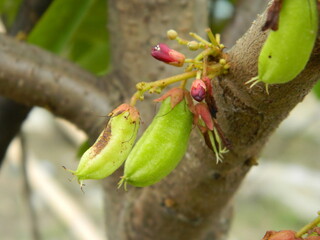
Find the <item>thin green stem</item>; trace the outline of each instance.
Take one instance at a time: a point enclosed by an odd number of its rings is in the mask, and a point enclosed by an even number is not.
[[[160,91],[167,86],[176,82],[183,81],[196,76],[197,72],[198,71],[190,71],[167,78],[162,79],[152,82],[141,82],[136,85],[137,90],[138,90],[132,97],[130,103],[130,105],[134,106],[136,104],[137,100],[142,100],[143,96],[146,91],[154,92],[158,92]]]
[[[195,61],[199,61],[203,59],[205,57],[210,55],[214,55],[214,56],[218,55],[219,51],[220,53],[219,49],[215,48],[209,48],[203,51],[194,58]]]
[[[208,28],[204,31],[206,31],[208,36],[210,40],[213,45],[219,47],[219,44],[215,38],[210,28]]]
[[[220,34],[216,34],[215,38],[220,47],[221,47],[222,44],[220,44]]]
[[[198,71],[189,71],[191,72],[187,72],[170,77],[159,80],[152,82],[146,83],[145,88],[146,89],[145,91],[149,90],[150,88],[161,87],[163,87],[162,88],[174,83],[177,82],[191,78],[196,76],[197,72]]]
[[[298,238],[305,234],[306,233],[311,229],[315,227],[319,224],[320,224],[320,215],[310,223],[306,225],[295,234],[296,238]]]
[[[135,92],[135,94],[131,97],[130,104],[131,106],[135,106],[136,102],[141,99],[141,96],[143,96],[143,92],[139,91]]]
[[[176,37],[177,42],[182,45],[186,45],[190,42],[187,40],[183,39],[179,37]]]
[[[203,51],[197,55],[194,59],[195,62],[201,61],[204,57],[211,55],[217,56],[220,52],[221,51],[217,48],[215,47],[213,48],[209,48]],[[189,64],[189,65],[186,69],[187,72],[192,70],[193,66],[193,64]]]
[[[206,56],[205,58],[204,56],[203,63],[203,76],[207,76],[207,70],[208,60],[208,56]]]
[[[202,38],[202,37],[195,33],[191,32],[188,34],[197,40],[203,43],[209,47],[212,47],[212,44],[206,40]]]
[[[193,63],[202,64],[202,62],[200,61],[196,61],[193,59],[185,59],[185,61],[183,62],[188,63]]]
[[[202,71],[200,70],[198,70],[196,75],[196,79],[201,79],[201,77]]]

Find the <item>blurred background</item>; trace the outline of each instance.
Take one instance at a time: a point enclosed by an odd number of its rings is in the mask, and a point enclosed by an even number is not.
[[[63,168],[75,169],[78,161],[77,152],[80,146],[86,139],[85,134],[67,122],[57,118],[45,110],[38,108],[34,108],[26,121],[20,134],[11,144],[0,173],[0,225],[1,239],[26,240],[37,239],[83,239],[98,240],[106,239],[105,234],[103,214],[103,192],[99,181],[87,181],[83,192],[70,173]],[[234,218],[229,236],[229,240],[261,239],[267,230],[298,229],[315,218],[320,208],[320,163],[319,159],[320,153],[320,103],[315,93],[311,93],[306,98],[290,115],[281,125],[270,139],[262,155],[258,161],[259,165],[252,168],[234,199],[235,204]],[[91,71],[102,74],[107,71],[105,64],[100,66],[92,65],[92,59],[108,58],[100,55],[103,49],[107,53],[107,47],[103,41],[96,40],[95,49],[87,48],[85,34],[78,32],[77,39],[68,51],[74,61]],[[215,0],[210,2],[210,23],[219,33],[232,17],[234,1],[222,0]],[[0,5],[2,12],[6,3],[11,1],[5,1]],[[104,38],[107,34],[102,32],[100,38]],[[86,28],[87,24],[82,24],[82,29]],[[98,10],[99,6],[94,5]],[[105,26],[105,22],[100,25]]]

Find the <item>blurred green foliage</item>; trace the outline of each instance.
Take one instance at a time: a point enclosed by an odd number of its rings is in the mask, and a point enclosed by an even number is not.
[[[96,74],[101,75],[105,74],[107,71],[110,59],[109,54],[109,38],[107,28],[107,1],[95,0],[93,5],[79,27],[78,31],[76,32],[71,40],[68,51],[68,57],[73,61],[77,63],[82,67]]]
[[[37,45],[50,51],[56,53],[60,53],[68,43],[71,37],[75,32],[78,28],[85,15],[88,11],[90,7],[94,0],[54,0],[38,22],[27,38],[27,42]]]
[[[0,15],[3,21],[7,27],[10,27],[13,23],[22,0],[0,0]]]
[[[59,54],[78,64],[85,69],[97,75],[106,74],[109,62],[109,47],[107,25],[107,1],[99,0],[54,0],[27,37],[27,42],[34,44],[54,53]],[[13,22],[22,0],[0,0],[0,15],[6,20],[6,24],[9,28]]]

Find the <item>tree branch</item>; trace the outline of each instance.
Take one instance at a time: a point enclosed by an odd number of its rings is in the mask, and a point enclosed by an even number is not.
[[[0,38],[0,94],[21,103],[31,106],[40,106],[49,110],[58,116],[63,117],[72,122],[92,136],[96,136],[101,128],[103,120],[100,116],[105,116],[111,110],[104,92],[96,87],[98,80],[95,76],[64,60],[39,48],[15,40],[1,33]]]
[[[124,194],[115,190],[116,178],[109,178],[106,182],[106,189],[108,193],[106,198],[108,219],[109,233],[110,238],[122,240],[133,239],[155,239],[159,240],[166,239],[176,240],[185,239],[192,240],[223,239],[229,226],[230,207],[232,198],[249,169],[256,164],[256,159],[265,143],[274,130],[298,102],[309,92],[316,80],[320,78],[319,41],[317,43],[309,63],[304,71],[294,80],[287,84],[275,85],[270,88],[270,95],[266,94],[264,88],[261,84],[251,90],[243,83],[257,74],[257,60],[262,45],[266,38],[266,34],[260,31],[264,17],[259,16],[251,28],[236,44],[228,53],[231,69],[228,75],[213,81],[218,108],[218,120],[225,134],[232,142],[233,148],[225,157],[223,163],[217,165],[212,152],[208,150],[203,141],[197,133],[193,132],[188,151],[185,157],[173,173],[160,182],[150,187],[142,188],[130,188],[129,192]]]

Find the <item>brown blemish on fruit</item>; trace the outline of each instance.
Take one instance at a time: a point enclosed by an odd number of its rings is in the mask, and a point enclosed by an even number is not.
[[[102,150],[108,143],[112,135],[111,126],[111,124],[107,124],[107,126],[103,131],[103,132],[99,137],[98,141],[94,144],[92,148],[92,152],[94,156],[100,153]]]

